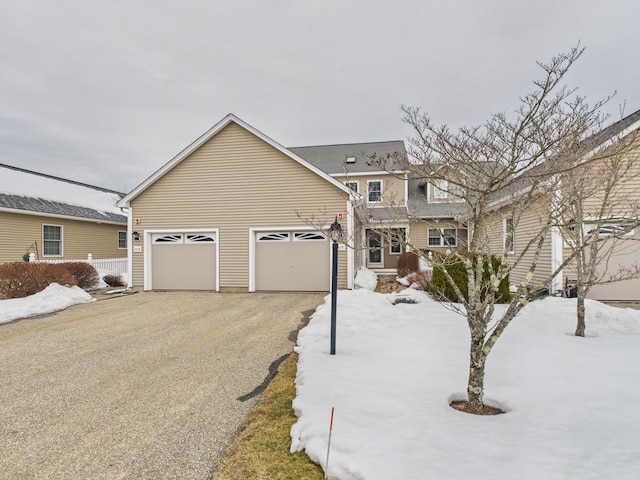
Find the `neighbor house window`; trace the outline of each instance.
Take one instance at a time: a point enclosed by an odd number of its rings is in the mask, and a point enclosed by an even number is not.
[[[405,241],[405,229],[392,229],[390,233],[390,254],[402,254],[402,247]]]
[[[434,199],[444,199],[457,198],[458,193],[458,189],[457,185],[449,183],[447,180],[440,179],[434,181],[433,186],[433,195]]]
[[[43,225],[43,256],[62,256],[63,252],[62,245],[62,226],[48,225]]]
[[[507,253],[513,253],[515,250],[515,237],[513,217],[508,217],[503,220],[504,247],[504,251]]]
[[[428,229],[428,246],[450,246],[454,247],[457,246],[457,230],[454,228],[445,228],[441,229]]]
[[[351,181],[349,182],[345,182],[345,185],[353,191],[353,192],[358,193],[359,193],[359,182],[355,181]]]
[[[127,247],[127,232],[125,231],[118,231],[118,249],[126,249]]]
[[[382,199],[382,182],[378,180],[372,180],[367,182],[368,196],[368,202],[380,202]]]
[[[382,237],[380,233],[369,231],[367,231],[368,262],[368,263],[373,264],[379,264],[383,262],[382,253]]]

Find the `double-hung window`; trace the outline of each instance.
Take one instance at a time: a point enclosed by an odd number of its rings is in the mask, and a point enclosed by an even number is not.
[[[382,199],[382,181],[378,180],[367,180],[368,198],[368,202],[374,203],[375,202],[380,202]]]
[[[119,231],[117,232],[118,236],[118,249],[126,249],[127,247],[127,231]]]
[[[63,239],[62,226],[50,225],[43,224],[42,234],[43,236],[43,256],[63,256],[63,248],[62,241]]]
[[[453,247],[457,246],[457,232],[455,228],[430,228],[428,231],[428,246],[448,246]]]

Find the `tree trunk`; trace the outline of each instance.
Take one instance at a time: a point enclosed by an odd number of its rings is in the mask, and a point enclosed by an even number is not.
[[[484,336],[482,332],[474,332],[471,339],[470,358],[469,373],[467,389],[469,407],[472,413],[477,414],[483,414],[484,381],[484,375],[486,356],[483,351],[484,343]]]
[[[467,390],[469,406],[472,413],[477,414],[482,414],[483,412],[484,375],[484,364],[477,366],[472,361],[470,365],[469,376]]]
[[[577,324],[575,332],[575,336],[585,337],[585,301],[584,295],[582,292],[583,289],[579,288],[577,298]]]

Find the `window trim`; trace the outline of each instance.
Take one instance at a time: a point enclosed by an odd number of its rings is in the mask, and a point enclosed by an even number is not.
[[[118,230],[117,233],[117,246],[118,250],[126,250],[128,247],[128,232],[125,230]],[[124,234],[124,247],[121,246],[121,234]]]
[[[42,224],[42,253],[43,257],[64,257],[64,229],[63,225],[47,224]],[[45,227],[51,227],[58,228],[60,233],[60,239],[58,240],[45,239]],[[57,240],[59,247],[59,253],[54,254],[46,253],[46,242],[53,242]]]
[[[382,202],[383,194],[383,181],[378,179],[379,180],[367,180],[367,202],[370,203],[378,203]],[[380,184],[379,185],[379,189],[378,198],[375,200],[371,200],[371,193],[374,193],[375,191],[372,192],[370,185],[374,183]]]

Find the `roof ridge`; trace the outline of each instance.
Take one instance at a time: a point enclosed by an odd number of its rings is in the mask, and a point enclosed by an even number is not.
[[[21,172],[39,176],[76,185],[90,188],[108,193],[113,193],[122,196],[126,195],[124,193],[102,187],[97,186],[73,180],[63,178],[52,175],[34,171],[6,164],[0,163],[0,167],[6,168]]]
[[[340,143],[330,144],[303,145],[301,146],[295,146],[287,147],[288,149],[299,148],[304,148],[325,147],[344,146],[359,145],[363,145],[367,144],[368,145],[388,143],[393,143],[400,142],[404,143],[404,140],[388,140],[384,141],[359,142]]]

